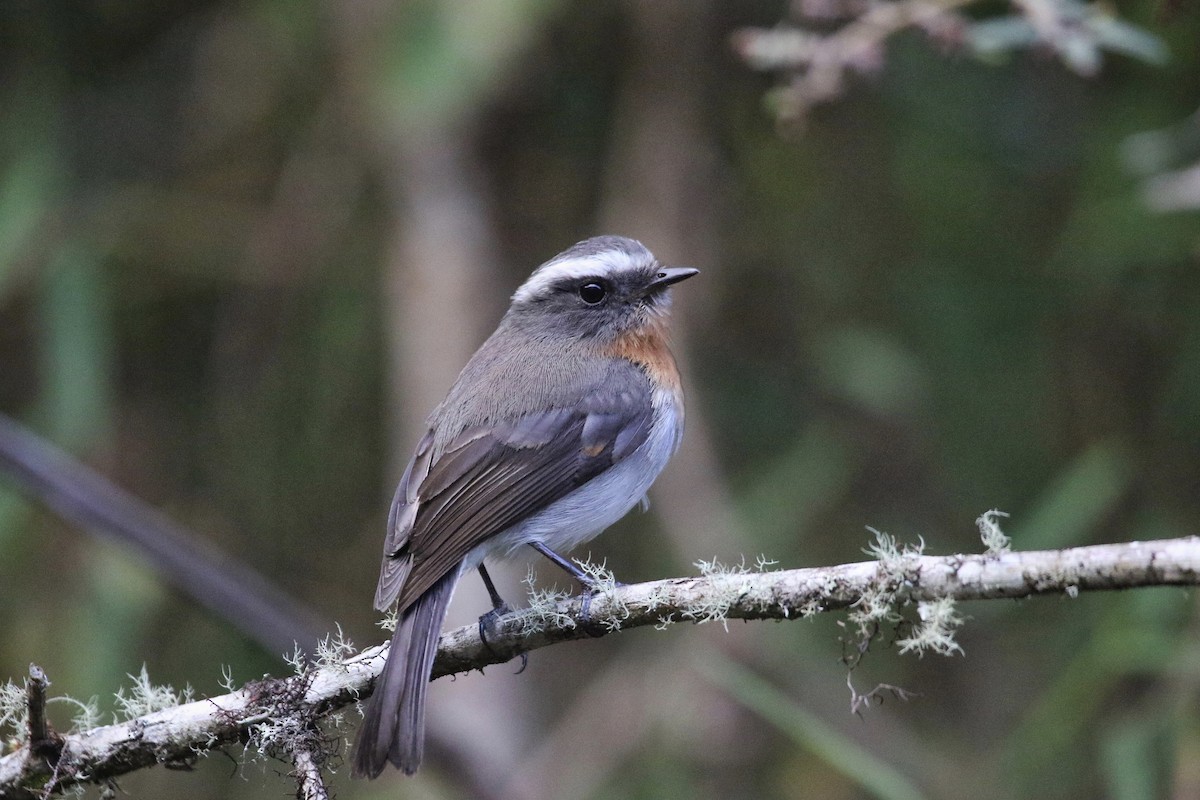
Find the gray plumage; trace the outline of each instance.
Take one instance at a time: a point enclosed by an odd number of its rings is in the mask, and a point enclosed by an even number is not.
[[[467,363],[445,400],[428,418],[428,429],[400,481],[390,512],[375,606],[383,611],[396,602],[399,618],[387,662],[368,705],[353,759],[356,774],[377,777],[388,761],[410,775],[422,758],[425,695],[442,623],[457,579],[492,554],[504,554],[534,541],[553,549],[568,549],[596,535],[630,510],[644,495],[679,443],[684,418],[677,383],[665,387],[654,381],[649,368],[617,354],[620,337],[659,324],[668,307],[667,285],[694,274],[695,270],[662,270],[641,243],[619,237],[599,237],[580,243],[539,267],[518,291],[499,327]],[[582,300],[580,287],[590,281],[604,284],[604,301],[594,304]]]
[[[367,704],[361,731],[376,733],[369,737],[360,735],[354,758],[355,774],[377,777],[389,760],[411,775],[423,758],[425,700],[442,624],[459,574],[455,572],[443,576],[398,619],[386,667],[377,681],[371,701]]]

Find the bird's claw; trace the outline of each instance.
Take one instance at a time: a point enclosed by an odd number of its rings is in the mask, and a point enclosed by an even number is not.
[[[614,588],[620,588],[626,585],[616,580],[602,590],[594,584],[585,587],[585,592],[582,597],[579,624],[580,628],[592,638],[599,638],[607,632],[607,627],[600,622],[592,619],[591,614],[591,605],[594,597]]]
[[[501,617],[512,611],[506,603],[501,603],[488,612],[480,616],[478,622],[478,629],[480,638],[483,645],[493,656],[502,661],[509,660],[493,648],[489,640],[489,632],[497,637],[502,631],[502,626],[498,623]]]
[[[497,623],[501,616],[512,612],[506,603],[502,603],[481,616],[478,621],[480,638],[483,646],[500,662],[511,660],[511,657],[507,658],[492,647],[489,638],[489,631],[498,635],[501,631],[502,626]],[[521,667],[513,674],[521,674],[528,667],[528,652],[523,652],[519,654],[521,661]]]

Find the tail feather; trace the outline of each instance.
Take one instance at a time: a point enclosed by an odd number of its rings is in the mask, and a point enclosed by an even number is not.
[[[415,772],[423,757],[425,704],[428,686],[442,626],[453,590],[459,576],[457,570],[453,570],[437,582],[402,613],[393,636],[386,663],[368,703],[353,755],[353,767],[355,775],[376,778],[389,761],[409,776]]]

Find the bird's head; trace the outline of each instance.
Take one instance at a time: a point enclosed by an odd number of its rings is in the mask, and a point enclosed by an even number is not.
[[[511,321],[534,335],[578,337],[602,344],[661,325],[670,308],[669,286],[699,273],[695,268],[661,266],[650,251],[638,241],[618,236],[599,236],[580,242],[539,266],[514,294],[508,314]]]

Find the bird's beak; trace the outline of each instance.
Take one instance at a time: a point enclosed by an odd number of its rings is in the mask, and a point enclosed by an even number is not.
[[[646,287],[645,291],[647,295],[653,293],[698,274],[698,269],[687,267],[674,267],[672,268],[661,268],[656,274],[654,278]]]

